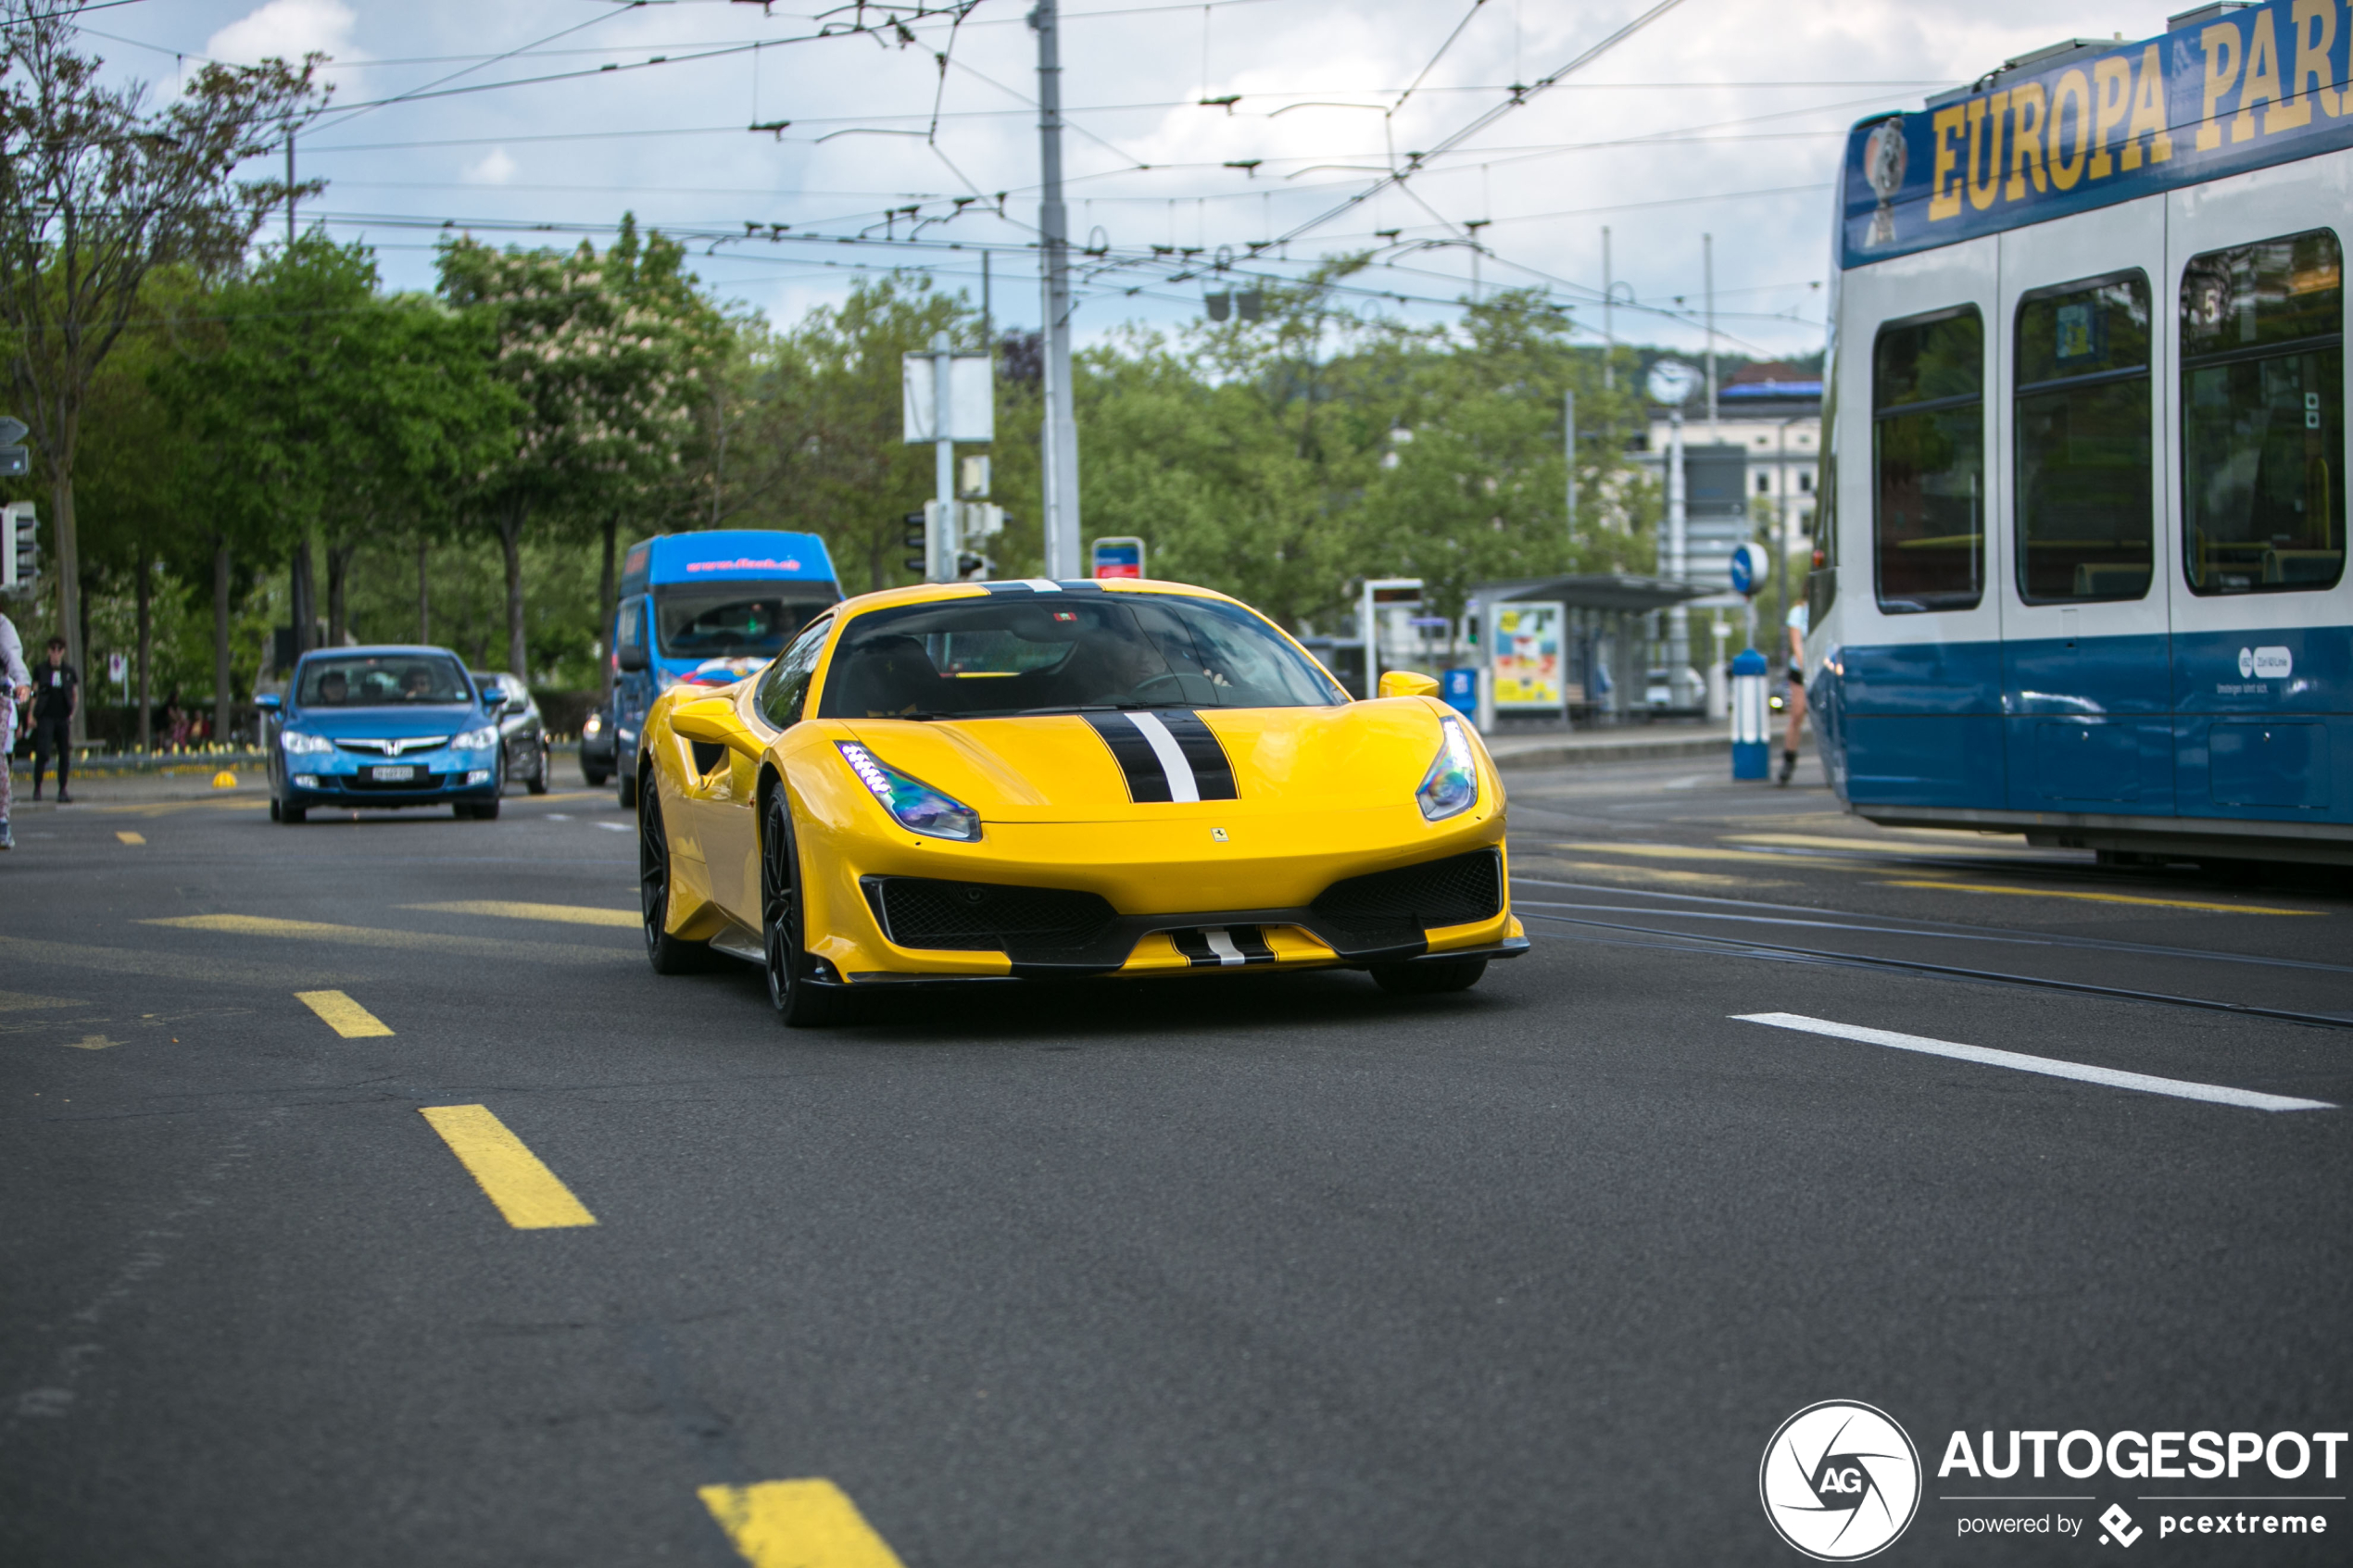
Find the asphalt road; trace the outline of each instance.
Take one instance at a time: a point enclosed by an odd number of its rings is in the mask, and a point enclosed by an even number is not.
[[[2134,1515],[2133,1561],[2344,1562],[2349,1450],[2296,1478],[1981,1480],[1936,1473],[1953,1432],[2344,1431],[2353,1420],[2353,884],[2304,872],[2235,882],[2181,870],[2116,872],[2002,839],[1879,832],[1841,815],[1820,787],[1731,786],[1715,763],[1651,763],[1513,773],[1514,888],[1536,947],[1464,997],[1392,999],[1358,975],[1247,976],[912,1000],[836,1033],[781,1031],[750,969],[660,979],[634,930],[634,838],[608,792],[511,799],[495,824],[410,816],[272,826],[247,790],[19,812],[0,892],[0,1560],[11,1564],[876,1564],[908,1565],[1795,1563],[1759,1505],[1759,1461],[1783,1420],[1817,1400],[1865,1400],[1896,1419],[1920,1452],[1925,1497],[1886,1562],[2010,1563],[2113,1558],[2095,1516],[2112,1501]],[[2159,1537],[2164,1496],[2236,1509],[2323,1517],[2325,1537]],[[1964,1536],[1964,1519],[2073,1518],[2082,1535]],[[1923,1041],[2018,1054],[1966,1060]]]

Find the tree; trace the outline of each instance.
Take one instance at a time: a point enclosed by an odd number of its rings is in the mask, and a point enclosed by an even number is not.
[[[445,244],[440,254],[441,289],[452,307],[482,322],[492,374],[512,393],[522,412],[509,455],[476,470],[466,502],[468,512],[495,533],[505,565],[509,669],[528,676],[522,545],[535,521],[589,515],[676,468],[693,433],[692,378],[701,304],[684,271],[639,255],[634,223],[625,221],[622,242],[602,258],[585,242],[573,253],[493,249],[466,237]],[[656,235],[646,248],[668,257],[681,253]]]
[[[72,661],[82,663],[81,558],[73,481],[82,427],[94,377],[132,319],[142,282],[156,266],[182,259],[221,265],[243,252],[265,210],[288,194],[283,183],[233,182],[235,167],[278,144],[324,103],[314,82],[319,56],[293,68],[277,59],[251,69],[209,63],[197,71],[176,102],[150,110],[145,83],[107,86],[99,81],[100,59],[75,52],[80,0],[0,0],[0,330],[8,334],[8,375],[42,455],[52,498],[59,619]]]

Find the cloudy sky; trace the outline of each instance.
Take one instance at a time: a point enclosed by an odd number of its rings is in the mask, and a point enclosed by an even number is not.
[[[1239,272],[1289,277],[1324,254],[1377,249],[1384,263],[1355,280],[1410,320],[1442,321],[1473,282],[1548,286],[1598,338],[1607,226],[1620,337],[1698,346],[1704,235],[1713,233],[1718,325],[1728,350],[1777,353],[1818,347],[1833,168],[1844,127],[2064,37],[2150,36],[2163,30],[2165,6],[2093,0],[2060,10],[2031,0],[1683,0],[1548,90],[1511,100],[1639,19],[1655,0],[1569,6],[1540,0],[1063,0],[1066,171],[1074,237],[1103,248],[1077,315],[1083,339],[1136,320],[1168,327],[1201,314],[1204,268],[1227,256]],[[695,240],[700,276],[781,323],[841,293],[857,268],[918,267],[977,296],[985,249],[1000,322],[1036,324],[1037,53],[1026,0],[990,0],[894,27],[918,8],[713,0],[116,0],[84,14],[89,47],[167,94],[194,61],[327,53],[337,107],[297,147],[301,173],[331,183],[304,219],[375,245],[390,282],[429,285],[434,240],[445,225],[527,245],[604,242],[622,214]],[[1348,199],[1487,116],[1486,123],[1396,187],[1350,207]]]

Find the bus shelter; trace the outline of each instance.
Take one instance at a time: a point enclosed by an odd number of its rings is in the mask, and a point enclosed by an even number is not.
[[[1587,726],[1625,722],[1637,709],[1647,711],[1644,694],[1658,611],[1703,596],[1711,590],[1704,586],[1621,573],[1585,573],[1476,584],[1466,596],[1466,628],[1493,684],[1514,686],[1509,699],[1498,689],[1497,717],[1541,719],[1550,711],[1566,723]],[[1549,641],[1553,663],[1546,667],[1542,649]]]

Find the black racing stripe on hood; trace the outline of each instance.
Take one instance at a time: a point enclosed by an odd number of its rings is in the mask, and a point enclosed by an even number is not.
[[[1158,710],[1156,716],[1174,737],[1194,774],[1199,797],[1203,801],[1238,799],[1238,788],[1234,771],[1215,734],[1196,711]]]
[[[1105,742],[1125,776],[1131,801],[1138,803],[1171,802],[1174,797],[1168,779],[1151,743],[1123,712],[1082,714]]]

